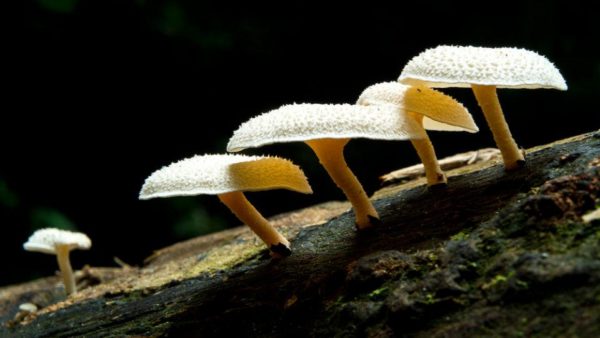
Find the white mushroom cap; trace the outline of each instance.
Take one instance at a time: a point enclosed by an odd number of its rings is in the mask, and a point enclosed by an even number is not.
[[[196,156],[173,163],[154,172],[147,178],[138,197],[143,200],[159,197],[186,196],[205,194],[219,194],[237,191],[260,191],[281,188],[306,193],[313,193],[302,170],[290,161],[281,158],[225,154],[226,155],[208,155]]]
[[[69,250],[78,249],[82,249],[86,250],[91,248],[91,241],[89,237],[83,233],[75,232],[53,228],[46,228],[35,231],[23,246],[25,250],[30,251],[40,252],[48,254],[56,254],[56,248],[59,246],[68,246]]]
[[[279,108],[255,117],[242,124],[234,133],[227,146],[228,152],[233,152],[274,143],[304,141],[329,138],[363,138],[389,140],[402,140],[414,138],[425,138],[424,132],[417,122],[404,114],[399,114],[394,106],[364,106],[344,104],[293,104],[283,106]]]
[[[469,87],[473,84],[480,85],[492,85],[502,88],[526,88],[531,89],[542,88],[567,89],[567,84],[557,68],[546,58],[532,51],[515,48],[491,48],[467,46],[439,46],[423,52],[409,61],[404,68],[398,80],[405,84],[417,85],[419,84],[431,87]]]
[[[423,121],[423,128],[430,130],[457,131],[477,132],[479,130],[472,117],[464,106],[453,98],[438,91],[422,86],[409,86],[401,84],[397,82],[385,82],[373,85],[365,89],[360,96],[357,103],[363,105],[372,105],[391,104],[396,105],[400,109],[420,114],[424,116]]]
[[[23,303],[18,306],[19,310],[22,311],[29,313],[33,313],[37,311],[38,309],[38,308],[35,304],[31,303]]]

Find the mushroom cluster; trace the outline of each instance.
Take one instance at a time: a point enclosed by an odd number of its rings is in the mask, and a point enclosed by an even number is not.
[[[347,165],[344,156],[344,148],[351,139],[358,138],[381,140],[410,140],[423,164],[428,186],[446,186],[447,178],[439,164],[432,144],[425,130],[478,132],[478,128],[468,110],[453,98],[432,88],[459,87],[471,87],[503,158],[505,168],[512,171],[525,163],[524,153],[519,149],[510,132],[496,93],[496,88],[548,88],[567,90],[566,82],[556,67],[545,57],[525,49],[446,46],[439,46],[423,52],[409,61],[403,69],[397,82],[384,82],[369,86],[360,94],[355,104],[297,104],[285,105],[252,118],[245,122],[234,132],[227,145],[227,152],[236,152],[249,148],[256,148],[276,143],[303,142],[310,147],[331,178],[352,204],[357,228],[364,229],[381,223],[379,214],[359,181]],[[179,161],[154,172],[146,180],[138,197],[143,200],[159,197],[188,196],[204,194],[215,195],[266,244],[274,257],[288,256],[292,252],[290,242],[261,215],[245,197],[244,192],[282,188],[307,194],[312,190],[302,170],[289,160],[275,157],[222,154],[196,156]],[[24,245],[25,250],[56,254],[67,294],[76,293],[75,281],[69,258],[69,252],[74,249],[90,249],[91,242],[87,235],[54,229],[43,229],[35,232]]]
[[[446,186],[447,177],[440,167],[432,144],[425,130],[478,132],[478,128],[468,110],[453,98],[432,88],[439,87],[472,87],[503,157],[506,169],[513,169],[524,163],[524,156],[512,138],[496,96],[496,88],[546,88],[567,89],[566,84],[556,67],[544,57],[534,52],[515,48],[496,48],[440,46],[425,51],[408,62],[397,81],[374,84],[363,91],[355,104],[313,104],[309,103],[285,105],[249,119],[234,132],[227,145],[227,152],[238,152],[248,148],[256,148],[276,143],[303,142],[309,146],[336,185],[340,188],[352,205],[357,228],[364,229],[381,223],[379,214],[359,181],[348,166],[344,157],[344,147],[353,137],[381,140],[410,140],[424,166],[427,185],[431,187]],[[217,194],[221,200],[225,204],[264,241],[274,254],[284,256],[291,253],[289,242],[273,228],[247,201],[240,192],[246,190],[260,190],[281,187],[304,193],[312,192],[301,169],[288,162],[280,175],[273,170],[253,171],[253,166],[259,166],[260,159],[212,155],[183,160],[157,171],[148,178],[140,194],[141,199],[160,197],[202,194]],[[249,188],[244,184],[233,184],[230,175],[244,175],[245,171],[264,185],[256,184]],[[284,185],[281,180],[274,184],[270,179],[279,179],[286,175],[298,185]]]
[[[241,125],[234,133],[227,146],[227,150],[231,152],[274,143],[285,142],[303,141],[312,149],[337,186],[343,191],[354,208],[357,227],[362,229],[379,223],[379,216],[369,199],[361,184],[348,167],[344,158],[343,149],[351,138],[364,138],[390,140],[400,140],[424,137],[417,123],[405,114],[399,114],[393,107],[383,106],[370,107],[345,104],[295,104],[281,107],[253,118]]]
[[[364,90],[356,103],[363,105],[391,105],[395,106],[399,114],[406,115],[417,124],[423,138],[412,138],[411,142],[424,165],[427,182],[429,186],[446,184],[447,180],[438,163],[433,146],[425,130],[454,131],[465,131],[474,133],[479,131],[472,117],[464,106],[452,98],[432,89],[421,86],[409,86],[394,82],[387,82],[373,85]]]

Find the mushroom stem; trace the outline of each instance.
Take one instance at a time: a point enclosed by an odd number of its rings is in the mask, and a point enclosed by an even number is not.
[[[289,241],[276,230],[256,209],[247,199],[243,192],[237,191],[217,195],[219,199],[244,223],[250,227],[267,245],[270,249],[272,253],[282,256],[289,256],[291,253]]]
[[[320,139],[316,140],[305,141],[313,150],[321,163],[335,183],[344,193],[353,206],[355,214],[357,227],[361,229],[367,228],[373,225],[380,223],[378,214],[369,199],[361,184],[356,177],[348,167],[343,154],[343,149],[350,139]]]
[[[473,84],[472,89],[480,107],[492,132],[495,142],[502,154],[504,163],[506,170],[512,170],[522,166],[525,162],[523,153],[521,152],[512,136],[500,105],[496,91],[496,86],[477,85]]]
[[[414,113],[409,113],[419,124],[423,130],[423,134],[425,137],[421,139],[410,139],[410,140],[423,164],[428,186],[440,185],[444,185],[448,182],[445,174],[440,167],[435,152],[434,148],[422,124],[423,115]]]
[[[68,245],[60,245],[56,247],[56,252],[58,264],[60,269],[64,284],[67,295],[73,294],[77,292],[75,280],[73,271],[71,266],[69,257],[70,249]]]

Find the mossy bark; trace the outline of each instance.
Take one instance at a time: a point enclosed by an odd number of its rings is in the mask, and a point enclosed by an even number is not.
[[[423,181],[385,188],[375,195],[374,202],[384,224],[364,232],[357,232],[348,204],[327,204],[276,218],[271,222],[291,240],[293,255],[281,260],[270,260],[267,250],[245,229],[236,229],[182,243],[155,253],[144,267],[109,270],[92,269],[78,278],[89,283],[76,295],[65,301],[53,278],[0,289],[0,336],[119,336],[128,335],[304,337],[311,336],[406,336],[429,337],[468,336],[565,336],[598,337],[600,331],[600,222],[583,223],[580,216],[597,208],[600,196],[600,132],[580,136],[528,151],[526,167],[506,173],[501,163],[471,166],[450,171],[447,189],[429,191]],[[41,309],[35,314],[15,317],[19,303],[34,302]]]

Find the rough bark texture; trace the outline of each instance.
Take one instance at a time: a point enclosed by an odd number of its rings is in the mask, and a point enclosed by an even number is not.
[[[243,227],[181,243],[156,252],[142,268],[88,269],[79,275],[81,292],[66,300],[56,277],[0,289],[0,336],[118,336],[129,335],[303,337],[309,336],[430,337],[467,336],[565,336],[598,337],[600,333],[600,225],[597,219],[585,224],[580,217],[597,208],[600,196],[600,132],[595,132],[528,151],[526,167],[510,173],[505,172],[501,163],[481,163],[453,170],[446,189],[427,190],[423,179],[403,185],[387,187],[376,193],[374,203],[385,225],[359,233],[354,228],[354,218],[345,203],[331,203],[277,217],[274,222],[292,242],[293,256],[280,260],[271,260],[260,242]],[[35,303],[40,309],[33,314],[18,313],[18,305],[26,302]]]

